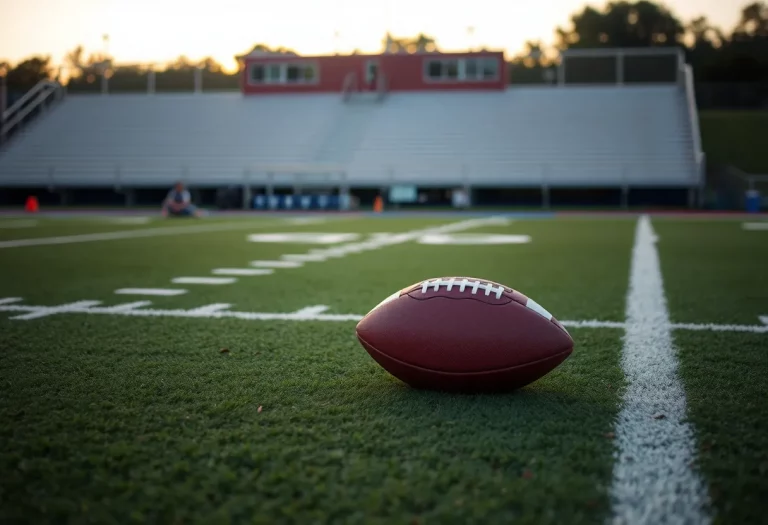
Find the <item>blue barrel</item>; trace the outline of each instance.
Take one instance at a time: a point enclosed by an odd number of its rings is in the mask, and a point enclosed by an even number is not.
[[[756,190],[748,190],[746,193],[746,211],[749,213],[759,213],[761,206],[761,198],[760,193]]]
[[[267,205],[266,196],[261,194],[258,194],[254,196],[253,201],[253,207],[256,209],[265,209]]]

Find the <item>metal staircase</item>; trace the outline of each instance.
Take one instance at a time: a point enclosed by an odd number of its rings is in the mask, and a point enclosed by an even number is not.
[[[65,91],[62,85],[56,81],[43,80],[38,83],[10,107],[4,110],[0,116],[0,147],[4,146],[11,138],[33,120],[40,117],[56,103],[62,99]]]

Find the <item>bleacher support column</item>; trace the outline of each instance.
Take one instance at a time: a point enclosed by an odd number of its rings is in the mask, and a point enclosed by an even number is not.
[[[550,209],[550,193],[548,185],[543,185],[542,188],[542,208],[547,210]]]
[[[628,200],[629,188],[627,185],[623,185],[621,189],[621,205],[622,209],[627,209],[628,207]]]
[[[202,70],[199,66],[194,69],[194,93],[202,93]]]
[[[617,50],[616,59],[616,71],[617,77],[616,79],[617,85],[624,85],[624,54],[622,50]]]
[[[565,84],[565,61],[564,57],[560,57],[560,62],[557,67],[557,85],[562,86]]]
[[[6,109],[7,98],[6,75],[6,71],[1,71],[0,78],[0,129],[1,131],[3,126],[4,122],[3,115]],[[1,132],[0,135],[0,144],[1,146],[4,138]]]
[[[154,94],[156,90],[156,73],[154,67],[150,67],[148,72],[147,83],[147,94]]]
[[[101,94],[105,95],[106,93],[107,95],[109,90],[108,83],[107,68],[104,66],[101,71]]]
[[[243,174],[242,199],[242,208],[245,210],[250,209],[253,196],[252,195],[252,191],[250,183],[250,170],[246,168]]]
[[[125,205],[128,209],[129,208],[133,207],[135,204],[135,191],[133,188],[129,188],[124,190],[125,200]]]

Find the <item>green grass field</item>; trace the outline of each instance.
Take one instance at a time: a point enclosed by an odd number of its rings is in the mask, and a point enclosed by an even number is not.
[[[628,304],[654,286],[636,265],[656,260],[638,248],[641,228],[637,216],[481,217],[456,216],[380,217],[326,215],[305,221],[288,216],[234,217],[125,223],[108,217],[0,218],[0,521],[4,523],[401,523],[405,524],[498,523],[650,523],[643,510],[669,508],[669,524],[696,517],[722,524],[768,523],[768,230],[743,230],[741,218],[650,217],[656,243],[645,246],[659,257],[663,297],[647,296],[667,306],[671,323],[637,329]],[[501,282],[532,297],[566,324],[577,345],[571,357],[547,376],[515,393],[495,395],[463,395],[413,390],[380,368],[356,341],[354,321],[396,290],[426,278],[463,274]],[[655,400],[652,387],[633,399],[636,383],[628,351],[652,368],[671,355],[679,364],[668,380],[682,386],[682,399]],[[622,426],[627,408],[647,400],[685,409],[679,420],[673,411],[649,414],[639,426]],[[297,262],[303,253],[361,241],[373,242],[366,251]],[[616,477],[644,472],[654,463],[680,463],[669,476],[663,468],[624,494]],[[264,275],[223,275],[215,269],[254,269],[252,261],[296,262]],[[664,342],[629,347],[631,338],[650,341],[666,331],[672,334],[672,352],[659,356]],[[530,237],[522,244],[479,244],[482,235]],[[116,294],[124,288],[187,290],[179,295]],[[313,234],[274,242],[248,242],[251,234]],[[231,278],[228,284],[173,283],[178,277]],[[684,497],[690,480],[699,480],[705,490],[695,502]],[[345,234],[330,244],[307,243],[333,233]],[[679,443],[673,428],[686,425],[692,431]],[[673,454],[677,445],[690,447],[692,458]],[[644,443],[645,426],[656,434]],[[631,294],[631,275],[641,282]]]

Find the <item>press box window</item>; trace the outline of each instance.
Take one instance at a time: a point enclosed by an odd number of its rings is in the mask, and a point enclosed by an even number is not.
[[[265,75],[264,67],[260,65],[252,65],[251,68],[251,73],[250,80],[254,83],[261,83],[264,81]]]
[[[433,80],[442,78],[442,63],[439,61],[430,61],[428,64],[428,77]]]
[[[482,78],[487,80],[490,79],[494,79],[498,77],[498,69],[499,71],[498,61],[495,59],[482,59]]]

